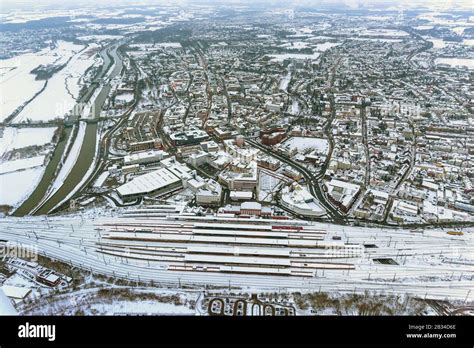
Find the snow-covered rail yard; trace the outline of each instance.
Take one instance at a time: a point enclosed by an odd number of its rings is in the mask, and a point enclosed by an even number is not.
[[[462,234],[452,235],[446,229],[436,228],[411,230],[341,226],[295,220],[290,221],[266,219],[231,219],[217,215],[205,216],[167,213],[158,209],[130,210],[115,216],[102,216],[90,219],[75,216],[7,218],[0,220],[0,240],[38,248],[41,254],[96,273],[114,277],[166,285],[183,285],[201,287],[205,285],[266,289],[282,289],[290,291],[318,291],[362,292],[366,290],[382,293],[405,294],[431,299],[472,300],[474,295],[469,291],[473,288],[474,266],[472,228],[462,228]]]

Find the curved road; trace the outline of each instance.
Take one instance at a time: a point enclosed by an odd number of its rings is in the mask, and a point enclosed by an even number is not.
[[[342,223],[346,221],[345,217],[335,208],[331,204],[327,202],[327,199],[321,189],[319,185],[319,180],[322,178],[321,173],[316,175],[310,171],[304,166],[299,164],[287,157],[277,153],[265,146],[252,139],[248,139],[247,142],[253,146],[259,149],[267,154],[276,158],[284,163],[289,165],[301,173],[305,179],[307,184],[309,188],[309,192],[314,196],[317,197],[319,202],[326,210],[329,216],[335,221],[339,223]]]

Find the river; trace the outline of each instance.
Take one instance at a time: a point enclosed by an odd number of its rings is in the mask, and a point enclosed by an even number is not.
[[[70,172],[59,189],[50,198],[49,197],[33,215],[46,214],[63,201],[80,183],[93,163],[96,151],[98,126],[96,122],[89,122],[86,127],[84,140],[77,160]],[[58,145],[52,159],[47,166],[44,174],[39,184],[31,195],[14,213],[15,216],[23,216],[29,214],[44,197],[49,186],[54,180],[54,175],[63,152],[71,130],[66,127],[67,135]],[[108,80],[110,81],[121,72],[123,64],[121,59],[117,52],[118,44],[105,49],[100,53],[104,60],[103,68],[96,82],[98,83],[109,71]],[[111,87],[108,82],[102,88],[93,104],[94,113],[92,117],[96,120],[100,116],[100,112],[104,104]],[[94,91],[97,86],[91,86],[80,102],[85,102],[93,95]],[[112,56],[112,61],[106,51]],[[110,65],[111,63],[115,63],[111,69]]]

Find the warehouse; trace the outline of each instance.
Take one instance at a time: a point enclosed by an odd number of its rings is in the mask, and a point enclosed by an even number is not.
[[[182,187],[182,180],[168,169],[166,168],[162,168],[147,174],[141,175],[122,185],[117,188],[117,193],[124,202],[132,201],[145,195],[155,196],[161,194],[171,191],[180,187]]]

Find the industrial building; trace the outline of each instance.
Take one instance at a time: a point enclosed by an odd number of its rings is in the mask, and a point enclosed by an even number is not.
[[[180,187],[182,187],[182,179],[174,174],[168,168],[162,168],[149,173],[138,176],[117,188],[117,193],[124,202],[132,201],[145,195],[155,196],[161,194],[171,191]]]

